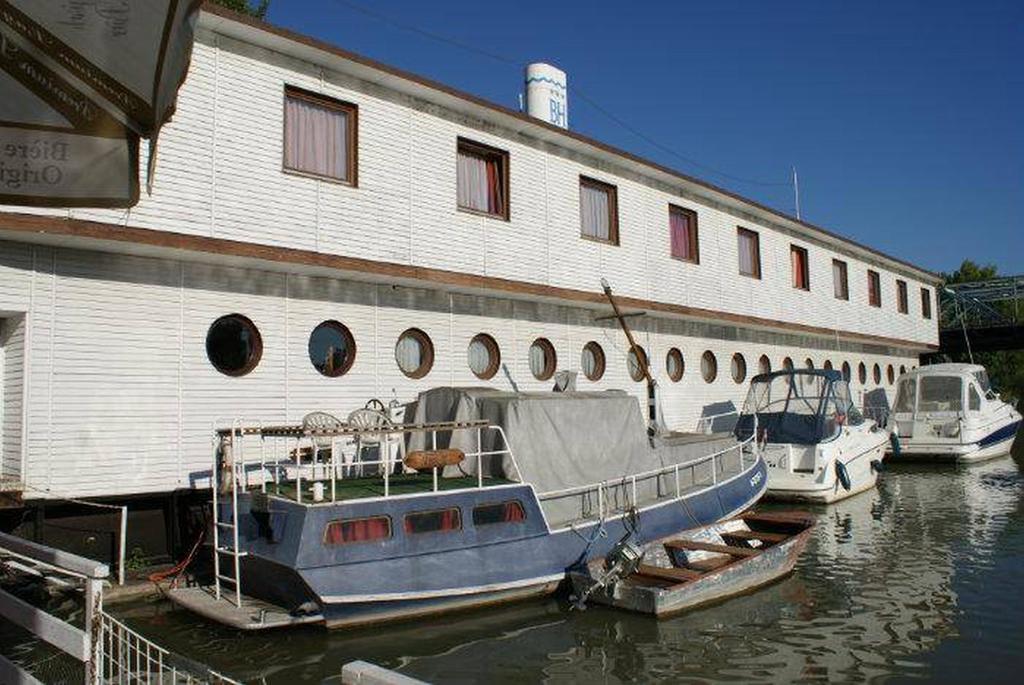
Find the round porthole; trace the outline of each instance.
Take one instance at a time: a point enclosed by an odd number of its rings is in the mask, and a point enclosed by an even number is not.
[[[589,341],[583,347],[581,353],[581,368],[586,378],[592,381],[598,381],[603,377],[606,364],[604,351],[600,344],[595,341]]]
[[[881,367],[876,363],[873,367],[873,380],[876,385],[880,385],[882,380]]]
[[[890,363],[887,367],[887,378],[888,384],[892,385],[895,381],[895,369]]]
[[[419,329],[409,328],[400,335],[395,347],[395,359],[401,371],[409,378],[418,379],[427,375],[431,369],[434,361],[434,350],[432,342],[428,335]]]
[[[906,368],[904,365],[900,365],[899,370],[900,375],[904,375],[906,372]]]
[[[666,356],[666,371],[670,380],[674,382],[679,382],[683,377],[685,369],[685,365],[683,355],[679,349],[673,347],[668,352]]]
[[[858,365],[858,375],[859,383],[862,385],[866,384],[867,380],[867,371],[866,366],[864,362],[860,362]]]
[[[262,355],[262,340],[258,329],[251,320],[240,314],[230,314],[219,318],[213,322],[208,331],[206,339],[206,349],[209,361],[220,372],[226,375],[236,377],[246,375],[258,365]]]
[[[469,367],[476,377],[482,380],[488,380],[495,376],[500,366],[500,349],[493,337],[485,333],[480,333],[473,337],[468,347],[467,353]]]
[[[717,378],[717,360],[713,352],[708,350],[703,353],[701,360],[701,370],[703,379],[707,383],[711,383]]]
[[[849,382],[851,379],[851,368],[848,362],[844,361],[842,364],[842,373],[843,379]]]
[[[557,358],[554,346],[548,339],[542,337],[535,339],[529,350],[529,363],[530,371],[536,379],[542,381],[549,380],[554,374],[557,368]]]
[[[627,364],[630,377],[637,382],[644,380],[645,377],[644,370],[648,363],[648,358],[645,350],[640,347],[630,349],[627,355]],[[639,357],[637,353],[639,350]]]
[[[783,361],[783,369],[787,371],[792,371],[794,367],[793,361],[790,357],[786,357]]]
[[[806,360],[805,358],[805,368],[808,370],[814,370],[815,366],[813,361],[811,358],[807,358]]]
[[[738,384],[743,383],[745,380],[747,371],[745,359],[742,354],[736,353],[732,356],[731,365],[731,371],[733,380]]]
[[[758,370],[759,374],[766,374],[771,373],[772,369],[770,360],[767,355],[762,355],[759,359],[758,366]]]
[[[311,333],[308,344],[308,354],[313,367],[322,375],[330,377],[342,376],[349,371],[355,359],[356,347],[354,339],[348,328],[339,322],[332,320],[320,323]]]
[[[824,369],[829,371],[833,370],[833,365],[831,361],[832,360],[826,360],[823,365]]]

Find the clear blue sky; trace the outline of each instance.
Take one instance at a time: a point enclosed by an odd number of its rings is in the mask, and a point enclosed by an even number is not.
[[[997,265],[1002,274],[1024,272],[1024,0],[815,2],[706,0],[699,2],[512,1],[497,3],[456,0],[272,0],[267,20],[514,108],[522,82],[522,67],[478,55],[395,25],[404,24],[520,62],[549,61],[568,71],[571,86],[674,154],[659,149],[590,106],[579,94],[570,94],[570,127],[576,130],[791,213],[794,208],[791,187],[746,182],[788,182],[793,164],[799,171],[803,218],[932,270],[953,270],[964,257]]]

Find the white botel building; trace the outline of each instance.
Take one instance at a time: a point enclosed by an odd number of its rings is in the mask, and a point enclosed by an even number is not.
[[[554,370],[577,370],[579,389],[623,388],[645,401],[645,384],[631,377],[625,341],[615,322],[594,319],[609,312],[599,281],[607,278],[626,310],[646,313],[630,320],[650,358],[668,426],[693,431],[702,415],[742,401],[751,375],[786,363],[849,369],[855,394],[883,390],[892,400],[894,377],[937,346],[934,274],[718,188],[541,120],[298,35],[212,7],[201,14],[192,62],[176,114],[161,136],[154,191],[130,211],[0,208],[0,431],[4,488],[26,500],[170,493],[207,484],[212,426],[236,418],[292,422],[317,409],[344,416],[370,399],[407,401],[428,387],[447,384],[550,389]]]

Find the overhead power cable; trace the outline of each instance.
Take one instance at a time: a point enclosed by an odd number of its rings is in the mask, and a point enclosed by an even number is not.
[[[790,181],[769,181],[747,178],[722,171],[681,154],[644,133],[601,105],[597,101],[575,86],[569,85],[568,90],[596,111],[629,133],[656,149],[685,163],[734,182],[767,187],[793,187]],[[419,27],[349,0],[331,0],[332,2],[405,31],[411,32],[434,41],[441,43],[521,69],[526,62],[483,49],[470,44]]]

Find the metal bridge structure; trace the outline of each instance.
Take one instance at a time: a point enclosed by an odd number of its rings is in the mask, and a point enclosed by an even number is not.
[[[1024,274],[974,282],[946,284],[940,289],[940,354],[953,355],[967,353],[1024,349]]]

